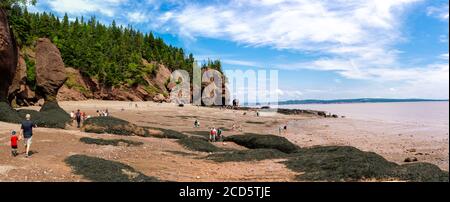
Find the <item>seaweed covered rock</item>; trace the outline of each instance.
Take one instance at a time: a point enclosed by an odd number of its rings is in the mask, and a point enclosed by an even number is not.
[[[82,130],[86,132],[102,134],[106,133],[118,135],[128,136],[132,136],[134,135],[144,137],[149,137],[150,135],[148,130],[142,127],[140,127],[127,121],[113,117],[94,117],[86,120],[83,124]]]
[[[108,145],[115,146],[128,146],[126,147],[135,146],[139,146],[144,144],[141,142],[134,141],[121,139],[116,139],[110,140],[104,139],[100,139],[85,137],[84,137],[80,139],[80,142],[82,142],[86,144],[91,144],[104,146]]]
[[[272,149],[251,149],[249,150],[235,151],[219,153],[215,153],[208,156],[207,159],[212,160],[218,162],[236,162],[255,161],[259,161],[269,159],[279,159],[286,158],[289,156],[288,155],[278,150]]]
[[[176,139],[180,139],[187,138],[188,136],[180,132],[174,130],[159,128],[149,127],[145,127],[148,131],[151,137],[159,138]]]
[[[4,102],[7,101],[8,91],[14,77],[16,71],[18,56],[18,51],[15,39],[11,29],[8,21],[7,12],[4,8],[0,8],[0,102]]]
[[[18,112],[11,107],[8,103],[0,101],[0,122],[16,123],[20,123],[21,119],[21,118]]]
[[[36,84],[38,92],[43,95],[46,101],[55,102],[59,89],[61,88],[68,78],[65,71],[65,66],[61,57],[61,54],[57,47],[47,38],[42,38],[38,40],[36,48]]]
[[[291,154],[289,160],[283,163],[291,170],[304,174],[298,175],[298,180],[311,181],[349,181],[376,180],[401,180],[418,182],[429,181],[448,181],[448,173],[441,170],[436,166],[429,164],[412,164],[400,166],[392,162],[388,161],[381,156],[375,153],[362,151],[353,147],[328,146],[330,147],[317,147],[306,149],[302,149],[295,153]]]
[[[177,141],[177,142],[185,147],[190,150],[204,152],[216,152],[221,151],[221,149],[215,146],[203,138],[195,137],[187,137],[189,138],[184,138]]]
[[[418,182],[448,182],[449,180],[449,173],[445,171],[443,171],[437,166],[432,164],[426,163],[415,163],[413,164],[408,164],[402,165],[396,168],[392,171],[392,175],[399,179],[407,181]]]
[[[300,180],[315,181],[356,181],[364,179],[389,179],[389,174],[397,165],[394,163],[389,162],[381,156],[374,153],[361,151],[353,147],[343,147],[332,146],[328,147],[318,147],[300,150],[294,155],[289,160],[285,162],[288,168],[298,172],[306,172],[298,177]]]
[[[288,140],[286,138],[273,135],[266,135],[250,134],[246,134],[244,135],[236,135],[227,137],[223,140],[228,141],[235,142],[235,143],[248,148],[253,149],[276,149],[285,153],[291,153],[296,152],[299,148],[298,146],[292,143]]]
[[[95,157],[92,157],[84,155],[74,155],[65,159],[65,163],[72,167],[74,173],[78,175],[82,175],[85,179],[96,182],[158,182],[159,180],[154,177],[147,176],[137,171],[133,168],[127,165],[123,164],[119,162],[111,161]]]
[[[26,114],[30,114],[31,116],[32,121],[39,127],[52,128],[57,128],[64,129],[71,121],[70,115],[61,108],[57,103],[53,102],[46,102],[42,107],[40,111],[28,110],[22,109],[24,110],[19,110],[18,112],[21,118],[21,120],[24,120]]]

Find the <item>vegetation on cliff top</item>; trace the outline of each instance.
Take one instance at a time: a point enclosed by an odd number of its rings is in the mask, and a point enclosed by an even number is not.
[[[114,21],[109,26],[102,24],[94,17],[87,20],[83,17],[70,20],[67,14],[61,19],[53,14],[45,13],[32,13],[28,12],[22,1],[10,1],[5,4],[9,11],[9,20],[16,36],[16,39],[21,47],[32,46],[36,39],[43,37],[49,38],[60,49],[63,60],[66,65],[80,69],[83,74],[98,79],[100,83],[111,86],[145,84],[145,77],[155,73],[155,68],[151,65],[144,65],[142,59],[152,62],[156,62],[167,66],[171,71],[180,69],[188,71],[192,75],[192,66],[195,60],[192,54],[186,54],[184,50],[167,44],[160,38],[155,36],[151,33],[143,33],[134,29],[130,26],[127,27],[119,26]],[[221,71],[221,65],[220,61],[208,61],[203,66]]]

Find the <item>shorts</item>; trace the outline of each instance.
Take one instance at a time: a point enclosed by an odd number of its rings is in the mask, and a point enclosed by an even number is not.
[[[15,146],[11,146],[12,149],[18,149],[18,146],[16,144]]]
[[[32,143],[32,137],[28,137],[30,138],[24,138],[24,144],[27,145],[31,145]]]

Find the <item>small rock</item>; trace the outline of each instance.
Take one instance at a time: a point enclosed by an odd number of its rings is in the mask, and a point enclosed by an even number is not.
[[[414,149],[408,149],[410,150],[406,150],[411,153],[414,153],[418,150]]]
[[[413,157],[411,158],[407,158],[403,161],[408,163],[412,162],[416,162],[419,160],[417,158]]]

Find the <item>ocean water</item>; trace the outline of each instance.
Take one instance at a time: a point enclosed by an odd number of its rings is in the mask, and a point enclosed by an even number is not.
[[[449,101],[444,102],[417,102],[385,103],[363,103],[341,104],[319,104],[297,105],[282,105],[278,108],[297,109],[307,109],[324,111],[341,116],[345,116],[348,118],[364,120],[370,120],[387,122],[398,123],[412,124],[433,126],[445,127],[449,128]]]

